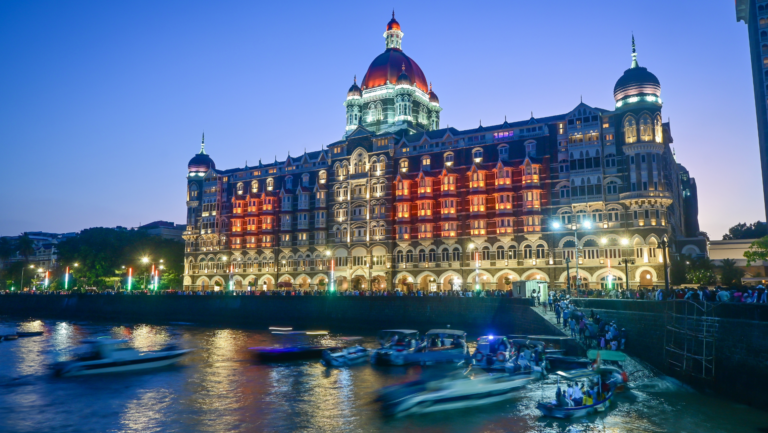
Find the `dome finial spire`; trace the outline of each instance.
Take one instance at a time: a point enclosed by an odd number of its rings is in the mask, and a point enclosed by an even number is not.
[[[204,148],[205,144],[204,135],[204,131],[202,134],[201,150],[200,153],[203,154],[205,154]]]
[[[635,68],[639,67],[637,60],[636,46],[635,45],[634,35],[632,33],[632,61],[631,68]]]
[[[395,11],[393,7],[392,17],[394,20],[395,16]]]

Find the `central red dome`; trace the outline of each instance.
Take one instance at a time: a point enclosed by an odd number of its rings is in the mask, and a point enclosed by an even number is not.
[[[424,74],[416,62],[406,55],[400,50],[396,48],[389,48],[383,53],[376,57],[369,67],[362,82],[363,89],[369,89],[385,85],[388,80],[391,84],[395,84],[399,76],[403,71],[403,64],[405,67],[405,72],[411,80],[415,86],[424,92],[428,92],[428,84]]]

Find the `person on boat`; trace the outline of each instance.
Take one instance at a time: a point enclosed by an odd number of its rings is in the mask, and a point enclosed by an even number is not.
[[[574,387],[573,400],[574,406],[578,407],[583,405],[584,403],[584,396],[580,385],[577,383]]]
[[[564,396],[559,385],[559,383],[556,390],[556,397],[555,401],[557,406],[559,407],[563,407],[566,405],[564,399],[565,401]]]

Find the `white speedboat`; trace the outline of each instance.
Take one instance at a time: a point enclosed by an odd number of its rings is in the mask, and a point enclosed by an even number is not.
[[[474,369],[470,368],[462,372],[456,372],[444,378],[429,381],[419,380],[399,385],[390,386],[380,390],[378,399],[381,403],[383,411],[387,414],[401,416],[406,415],[472,407],[498,402],[513,397],[524,387],[531,382],[531,378],[516,378],[503,373],[489,373],[481,369]]]
[[[513,349],[510,358],[504,366],[507,373],[513,376],[529,376],[535,380],[545,378],[547,373],[544,352],[545,343],[540,341],[517,339],[512,340]]]
[[[370,359],[372,364],[395,365],[404,365],[408,362],[407,356],[414,353],[418,349],[419,332],[415,330],[401,329],[394,329],[381,331],[377,337],[381,347],[373,352]]]
[[[101,339],[87,339],[82,341],[83,345],[79,349],[75,358],[71,360],[57,363],[52,366],[57,376],[76,376],[103,373],[112,373],[142,370],[166,366],[177,362],[185,355],[195,349],[179,349],[172,347],[157,351],[140,352],[125,345],[129,340]]]
[[[370,356],[371,350],[359,345],[352,345],[354,346],[342,347],[334,347],[323,351],[321,357],[321,364],[327,367],[344,367],[362,363],[367,361]],[[351,341],[353,338],[346,337],[341,340]],[[353,339],[359,339],[358,337]]]

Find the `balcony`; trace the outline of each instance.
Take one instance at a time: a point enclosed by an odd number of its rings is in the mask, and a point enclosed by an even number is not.
[[[419,187],[418,190],[418,197],[423,198],[431,198],[432,196],[432,189],[431,185],[426,187]]]
[[[650,190],[645,191],[637,191],[624,193],[620,194],[620,200],[630,200],[637,199],[654,198],[658,198],[664,200],[672,200],[672,196],[670,192],[666,191]]]
[[[320,199],[316,200],[316,207],[326,207],[326,199],[324,198],[322,199]]]
[[[456,185],[454,184],[442,184],[440,190],[443,195],[448,194],[455,195],[456,193]]]
[[[540,177],[539,175],[524,175],[522,181],[524,186],[534,185],[538,186],[539,185]]]
[[[316,228],[325,228],[326,226],[326,220],[324,219],[320,220],[316,220],[315,225]]]
[[[304,220],[300,221],[298,221],[297,226],[298,229],[308,229],[309,227],[309,222]]]

